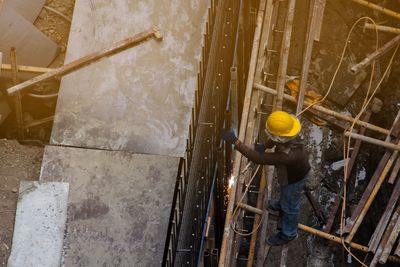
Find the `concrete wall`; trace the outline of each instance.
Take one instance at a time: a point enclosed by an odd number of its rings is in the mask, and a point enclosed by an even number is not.
[[[145,0],[137,1],[77,0],[75,8],[67,52],[66,61],[68,62],[100,49],[155,25],[159,27],[165,38],[161,43],[152,40],[94,64],[67,76],[62,79],[51,143],[65,145],[116,150],[126,150],[141,153],[181,156],[184,154],[194,92],[196,85],[203,33],[209,1],[191,0]]]

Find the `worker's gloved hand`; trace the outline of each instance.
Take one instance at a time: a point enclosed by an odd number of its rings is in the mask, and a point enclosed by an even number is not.
[[[259,143],[255,143],[254,146],[255,151],[261,154],[263,154],[265,151],[266,150],[266,146],[263,144]]]
[[[235,134],[233,129],[223,129],[222,134],[222,139],[231,143],[235,143],[238,139]]]

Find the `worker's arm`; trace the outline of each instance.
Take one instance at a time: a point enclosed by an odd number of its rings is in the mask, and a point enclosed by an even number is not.
[[[250,160],[258,164],[269,165],[284,165],[288,164],[289,160],[289,156],[285,153],[281,152],[266,153],[262,153],[258,152],[242,143],[236,136],[233,130],[223,131],[222,137],[224,140],[234,144],[237,150]]]
[[[237,139],[234,144],[235,144],[235,148],[246,157],[250,160],[258,164],[267,165],[284,165],[288,164],[289,160],[289,156],[286,153],[282,152],[274,152],[270,153],[268,152],[264,153],[260,153],[256,151],[250,147],[244,144],[238,139]]]

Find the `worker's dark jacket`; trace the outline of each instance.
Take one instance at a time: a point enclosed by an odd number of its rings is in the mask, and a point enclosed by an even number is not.
[[[304,179],[307,175],[310,169],[310,165],[308,161],[308,155],[305,149],[303,144],[299,143],[291,144],[289,151],[284,152],[276,151],[279,150],[279,146],[274,150],[277,152],[270,152],[260,153],[254,150],[246,145],[241,143],[241,144],[235,148],[250,160],[258,164],[267,165],[275,165],[277,168],[277,176],[278,180],[281,185],[292,184]]]

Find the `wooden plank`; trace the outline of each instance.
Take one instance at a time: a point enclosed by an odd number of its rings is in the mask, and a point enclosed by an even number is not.
[[[378,139],[373,138],[363,135],[351,132],[345,132],[345,136],[347,137],[351,136],[351,138],[357,139],[368,143],[384,147],[388,149],[395,150],[397,151],[400,150],[400,145],[395,144],[388,142],[383,141]]]
[[[365,0],[351,0],[354,2],[369,8],[380,12],[387,15],[395,18],[400,19],[400,14],[391,10],[375,4],[367,1]]]
[[[263,265],[267,258],[270,246],[266,244],[265,240],[266,238],[267,228],[268,224],[269,214],[268,212],[265,212],[263,221],[260,229],[258,235],[258,239],[257,237],[258,242],[257,257],[256,266],[263,266]],[[272,166],[268,166],[267,179],[267,189],[265,195],[264,193],[264,198],[263,202],[264,206],[265,211],[268,204],[268,199],[271,197],[272,185],[274,171],[274,167]]]
[[[288,244],[286,244],[282,246],[281,256],[280,263],[280,267],[286,267],[287,263],[288,249],[289,248]]]
[[[381,264],[385,264],[386,263],[392,249],[399,235],[400,231],[400,217],[398,217],[394,227],[384,248],[381,256],[379,260],[380,265]]]
[[[278,71],[277,90],[277,94],[275,106],[275,110],[282,110],[282,108],[284,97],[284,92],[286,81],[287,68],[289,55],[290,46],[292,30],[294,14],[295,5],[297,0],[288,0],[287,16],[285,21],[285,25],[283,35],[281,49],[280,54],[280,58]]]
[[[14,102],[16,121],[17,125],[18,137],[19,141],[24,139],[24,124],[23,120],[22,101],[21,103],[22,97],[21,95],[22,94],[18,93],[14,95]],[[17,66],[17,60],[16,49],[15,47],[11,47],[10,52],[10,58],[12,73],[12,80],[14,85],[18,84],[17,73],[18,73]]]
[[[353,225],[357,218],[359,216],[364,205],[370,196],[375,187],[377,183],[379,178],[388,162],[392,154],[392,152],[388,150],[387,150],[381,159],[373,175],[370,179],[369,183],[362,196],[358,204],[344,230],[345,233],[350,232],[353,226]],[[399,124],[400,116],[400,112],[399,112],[396,117],[395,121],[390,132],[396,132],[397,134],[397,128],[399,127],[400,123]],[[385,141],[389,141],[390,139],[390,135],[388,135]]]
[[[334,111],[324,107],[317,105],[315,105],[310,108],[335,117],[339,119],[353,123],[355,121],[355,124],[366,128],[373,131],[381,133],[386,135],[390,133],[390,131],[386,129],[377,126],[360,120],[356,120],[355,119],[351,117]],[[273,95],[274,95],[278,94],[276,90],[265,86],[260,84],[256,84],[253,86],[257,89]],[[298,102],[295,98],[287,94],[284,94],[284,99],[294,103]],[[311,103],[307,101],[304,101],[304,105],[310,105]]]
[[[376,265],[383,254],[384,249],[388,243],[391,237],[393,231],[399,218],[400,210],[400,206],[398,206],[393,214],[393,215],[387,228],[377,249],[375,253],[374,257],[370,264],[371,267],[377,266]]]
[[[319,2],[318,19],[316,23],[317,23],[316,27],[314,40],[316,41],[320,41],[320,37],[323,21],[324,12],[326,4],[326,0],[319,0]]]
[[[375,185],[373,189],[369,195],[365,204],[362,202],[358,203],[363,206],[361,211],[359,215],[354,222],[349,234],[346,238],[346,242],[348,242],[352,240],[365,216],[367,212],[379,190],[382,184],[393,164],[398,155],[398,151],[396,150],[390,154],[390,157],[379,176]],[[400,144],[400,142],[397,143]]]
[[[374,252],[375,253],[377,249],[386,228],[389,222],[391,217],[399,198],[400,192],[400,178],[396,183],[395,187],[394,187],[390,198],[387,204],[384,212],[368,244],[369,246],[370,251]]]
[[[340,237],[335,236],[313,228],[303,224],[299,224],[298,226],[300,230],[316,235],[320,237],[337,243],[341,245],[342,245],[342,238]],[[351,242],[347,245],[350,246],[350,247],[365,253],[368,253],[368,247],[359,244],[357,243]],[[396,257],[392,256],[390,256],[387,258],[391,261],[399,264],[400,263],[400,259]]]
[[[388,180],[389,183],[392,184],[394,183],[398,175],[400,168],[400,158],[398,158],[394,166],[390,176]]]
[[[400,257],[400,241],[394,253],[396,255]]]
[[[262,169],[260,185],[259,189],[259,193],[257,197],[257,208],[258,210],[254,220],[253,226],[253,230],[251,231],[255,232],[251,235],[250,246],[248,254],[247,267],[252,267],[253,265],[254,260],[255,252],[257,237],[257,231],[255,231],[255,227],[259,227],[262,222],[262,217],[265,221],[265,216],[262,216],[263,213],[262,206],[263,206],[264,194],[266,194],[265,190],[267,186],[267,181],[266,168],[268,167],[263,166]],[[265,210],[264,212],[267,213]]]
[[[88,55],[81,58],[73,61],[61,67],[53,69],[53,70],[38,76],[19,84],[7,89],[8,94],[13,94],[20,91],[27,89],[31,86],[58,76],[61,76],[70,73],[90,64],[104,57],[112,55],[127,49],[131,47],[147,40],[153,37],[158,40],[162,40],[162,36],[157,27],[153,27],[146,31],[137,34],[130,38],[121,41],[114,44],[107,48]]]
[[[296,114],[299,114],[302,110],[303,106],[304,98],[306,91],[309,70],[311,59],[316,28],[317,19],[318,19],[319,0],[310,0],[309,13],[309,18],[305,41],[305,47],[303,57],[303,63],[301,72],[300,81],[299,91],[296,110]]]
[[[364,25],[364,29],[368,29],[373,30],[377,29],[377,30],[390,33],[400,34],[400,28],[391,27],[389,26],[379,25],[375,25],[371,23],[367,23],[367,21]]]
[[[18,65],[17,68],[18,72],[22,72],[35,73],[39,74],[46,73],[54,69],[50,68],[46,68],[40,67],[28,66]],[[12,69],[11,64],[1,64],[1,71],[2,70],[8,71],[12,71]],[[1,59],[0,62],[1,63]]]
[[[256,65],[260,43],[264,12],[260,11],[257,15],[257,21],[254,35],[253,44],[249,66],[249,70],[244,99],[239,134],[239,139],[244,140],[246,136],[246,132],[250,109],[250,105],[253,88],[253,80],[255,75]],[[230,191],[225,221],[223,239],[221,249],[219,264],[219,267],[230,266],[231,262],[231,252],[234,234],[231,228],[231,223],[234,206],[237,200],[236,197],[236,192],[240,191],[242,185],[239,181],[235,181]],[[237,152],[236,154],[232,173],[235,178],[238,179],[242,160],[242,154]],[[259,5],[260,9],[263,11],[267,0],[262,0]]]

